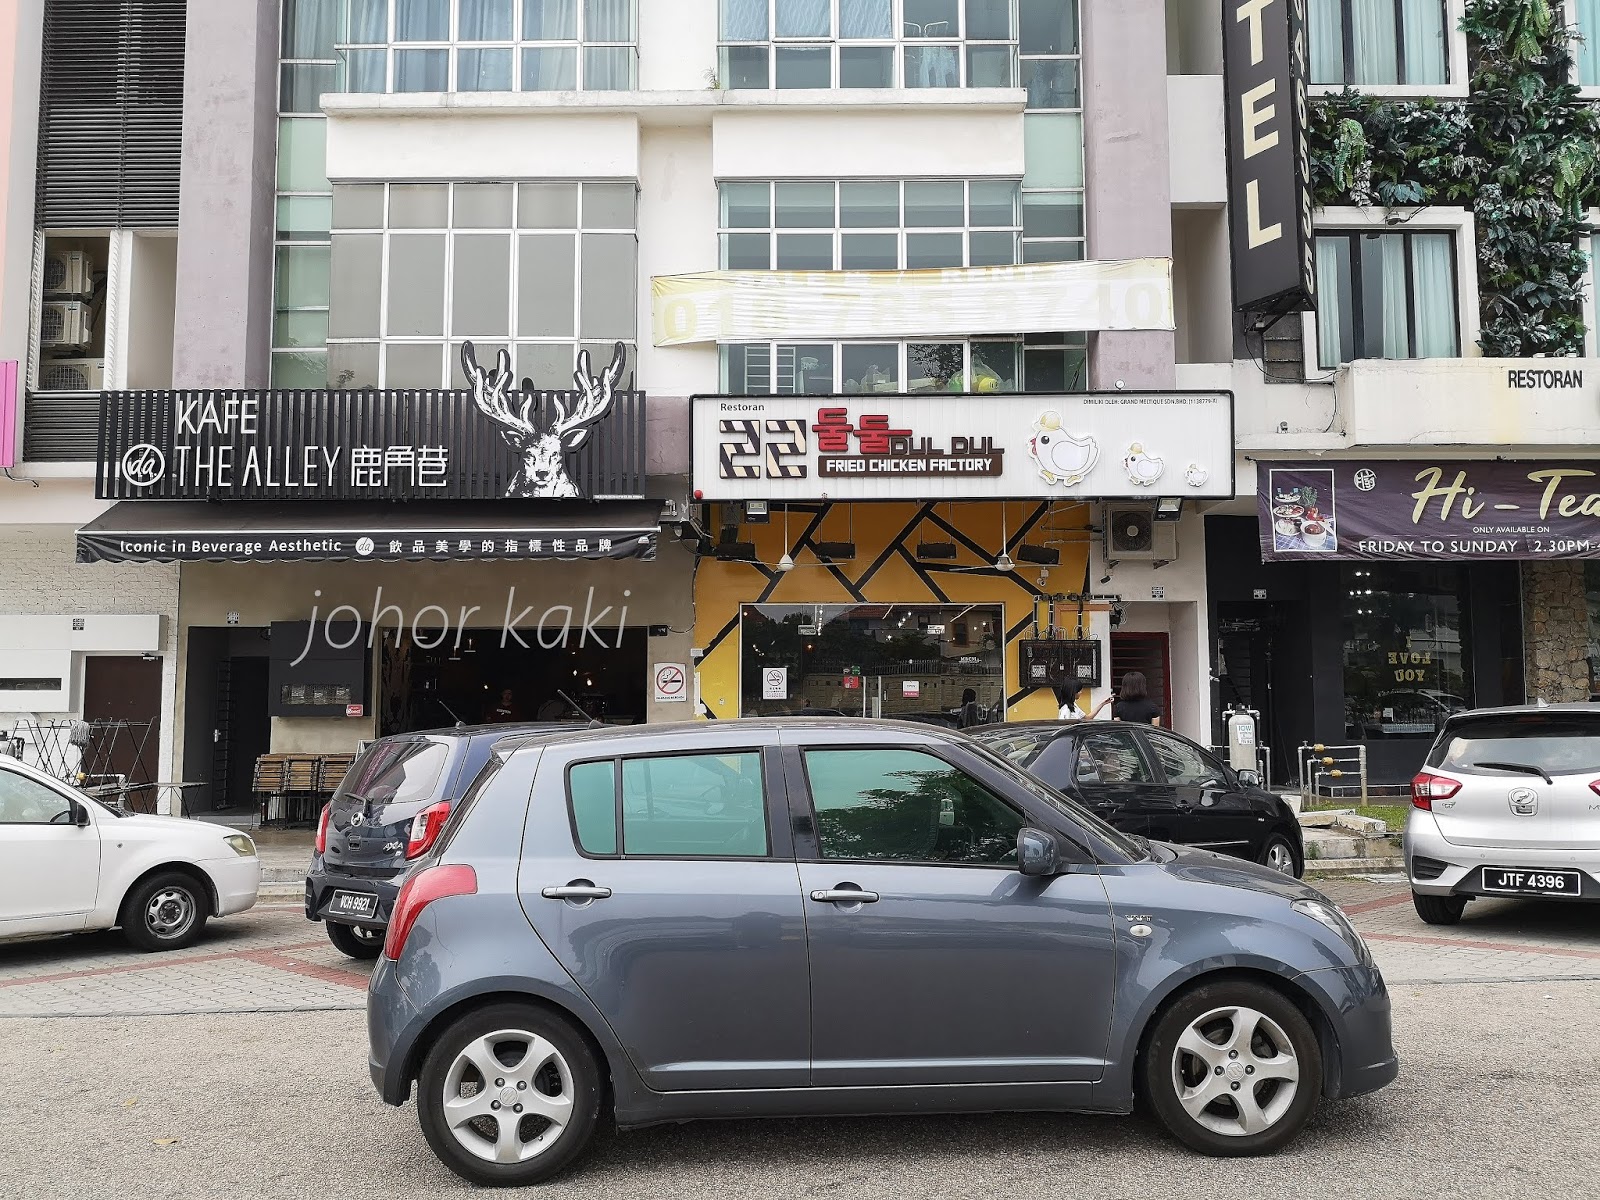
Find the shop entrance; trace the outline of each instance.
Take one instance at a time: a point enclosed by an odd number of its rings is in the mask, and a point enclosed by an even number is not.
[[[383,637],[379,694],[381,736],[462,724],[595,719],[617,724],[643,723],[647,715],[648,630],[628,627],[620,635],[608,628],[604,647],[591,639],[583,646],[575,634],[565,646],[541,647],[525,634],[526,648],[513,639],[504,647],[500,630],[469,630],[457,637],[456,631],[386,631]]]
[[[184,811],[245,816],[255,812],[254,772],[257,759],[270,751],[268,629],[255,627],[189,628],[184,690],[184,741],[182,779],[203,785],[184,794]]]

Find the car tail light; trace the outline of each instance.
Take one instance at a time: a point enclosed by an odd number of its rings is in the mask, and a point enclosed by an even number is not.
[[[426,906],[436,900],[453,896],[477,894],[476,873],[471,866],[455,864],[428,867],[408,878],[402,886],[394,903],[386,935],[383,953],[389,959],[398,960],[419,915]]]
[[[408,860],[416,858],[427,852],[434,844],[451,810],[451,805],[447,800],[432,805],[417,813],[412,822],[405,856]]]
[[[318,823],[315,841],[315,851],[319,856],[326,852],[327,834],[330,817],[331,804],[325,804],[321,811]]]
[[[1421,772],[1415,776],[1412,782],[1412,802],[1414,807],[1431,811],[1433,801],[1452,798],[1461,789],[1461,783],[1456,780],[1431,774],[1427,772]]]

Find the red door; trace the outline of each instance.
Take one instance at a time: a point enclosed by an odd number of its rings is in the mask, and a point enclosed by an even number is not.
[[[151,783],[157,781],[163,660],[138,656],[89,656],[85,659],[84,718],[90,725],[91,737],[83,752],[80,770],[91,776],[125,776],[128,783]],[[151,812],[155,798],[154,790],[140,790],[127,795],[128,808]],[[91,784],[112,782],[109,778],[86,780]]]

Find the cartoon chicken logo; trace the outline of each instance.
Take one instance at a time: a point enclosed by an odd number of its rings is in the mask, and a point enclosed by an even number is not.
[[[1123,461],[1128,478],[1135,486],[1150,487],[1160,478],[1164,471],[1164,460],[1146,452],[1143,444],[1135,442],[1130,445],[1126,456]]]
[[[1092,436],[1076,437],[1062,428],[1060,414],[1052,410],[1041,413],[1033,425],[1034,436],[1029,443],[1029,452],[1037,465],[1041,476],[1047,483],[1073,486],[1082,483],[1098,461],[1100,447]]]

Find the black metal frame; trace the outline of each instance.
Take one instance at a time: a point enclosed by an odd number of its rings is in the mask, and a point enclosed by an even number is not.
[[[1348,359],[1344,358],[1342,344],[1332,363],[1327,362],[1319,334],[1317,341],[1317,359],[1320,370],[1334,370],[1345,362],[1374,357],[1365,344],[1365,321],[1361,242],[1375,237],[1394,237],[1402,239],[1406,300],[1407,358],[1417,358],[1416,301],[1412,241],[1418,234],[1443,234],[1451,237],[1452,251],[1450,258],[1451,308],[1458,353],[1463,339],[1460,326],[1461,303],[1457,237],[1456,230],[1427,229],[1414,231],[1335,230],[1317,230],[1315,240],[1342,240],[1349,245],[1350,284],[1349,309],[1351,315],[1352,351]],[[1318,279],[1318,294],[1324,294],[1326,281]]]

